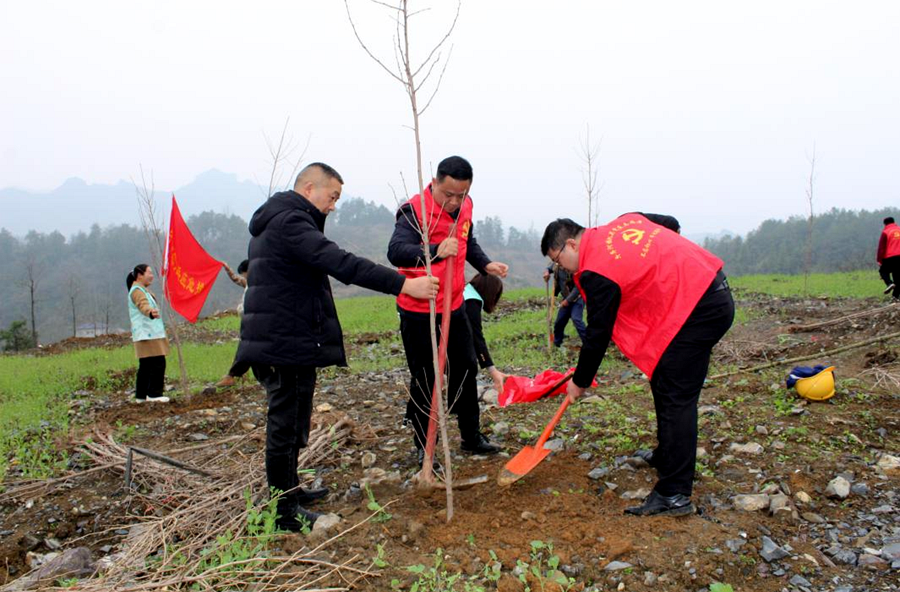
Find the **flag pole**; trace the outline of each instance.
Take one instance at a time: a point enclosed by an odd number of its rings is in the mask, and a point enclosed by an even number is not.
[[[187,373],[179,334],[177,326],[177,316],[174,314],[168,314],[169,324],[176,350],[179,365],[180,375],[180,382],[182,394],[189,395],[189,389]],[[163,299],[166,304],[169,304],[169,297],[166,276],[170,272],[168,262],[171,234],[171,218],[175,205],[175,197],[173,192],[172,197],[172,207],[170,210],[170,222],[166,230],[166,245],[162,265],[164,265],[163,282]]]

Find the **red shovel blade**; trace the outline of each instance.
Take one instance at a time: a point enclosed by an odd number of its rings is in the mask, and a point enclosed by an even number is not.
[[[538,448],[529,446],[525,446],[519,453],[508,462],[498,475],[497,481],[500,486],[506,486],[510,485],[527,474],[545,458],[549,455],[551,451],[544,448]]]
[[[534,447],[526,446],[501,469],[497,479],[499,486],[508,486],[524,476],[552,452],[543,447],[569,404],[569,399],[567,395],[563,395],[563,401],[556,413],[548,424],[536,443]],[[562,382],[567,381],[572,375],[567,375]]]

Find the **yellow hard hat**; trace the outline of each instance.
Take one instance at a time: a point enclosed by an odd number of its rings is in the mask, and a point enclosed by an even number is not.
[[[795,384],[795,388],[800,396],[813,401],[824,401],[835,395],[835,384],[833,372],[835,366],[831,366],[824,369],[816,375],[806,378],[798,379]]]

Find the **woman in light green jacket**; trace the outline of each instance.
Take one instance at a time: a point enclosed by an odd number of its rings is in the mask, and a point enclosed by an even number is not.
[[[136,402],[169,402],[169,398],[163,395],[166,364],[166,356],[169,350],[169,346],[156,298],[148,289],[154,279],[153,270],[146,264],[139,264],[127,275],[126,282],[129,292],[128,306],[132,332],[132,338],[139,363],[136,380],[135,392]]]

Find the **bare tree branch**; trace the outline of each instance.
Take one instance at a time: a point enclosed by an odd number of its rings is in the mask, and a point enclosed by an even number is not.
[[[452,22],[447,32],[439,42],[434,46],[429,54],[419,67],[412,73],[412,78],[416,78],[426,64],[430,62],[435,53],[438,52],[443,45],[450,37],[454,30],[459,17],[461,6],[461,0],[457,4],[457,9]]]
[[[404,80],[399,76],[393,72],[378,58],[371,52],[366,44],[362,40],[358,33],[349,8],[348,0],[345,0],[345,6],[349,22],[356,38],[360,45],[373,61],[375,61],[386,72],[393,78],[402,84],[405,84]]]

